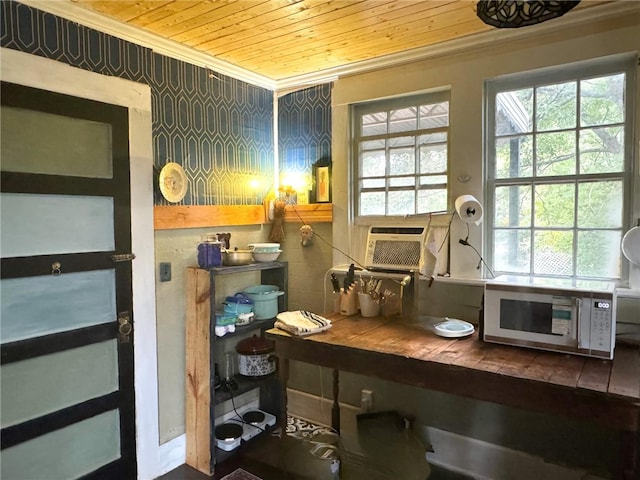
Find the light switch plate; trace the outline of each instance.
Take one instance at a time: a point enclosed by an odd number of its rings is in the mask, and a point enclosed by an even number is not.
[[[160,282],[166,282],[171,280],[171,263],[169,262],[161,262],[159,265],[159,276]]]

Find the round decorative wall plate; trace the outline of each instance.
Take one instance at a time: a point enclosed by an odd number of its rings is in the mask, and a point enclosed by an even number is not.
[[[165,165],[160,172],[159,179],[159,184],[160,190],[165,199],[172,203],[180,202],[184,197],[186,193],[188,185],[186,174],[183,168],[178,163],[170,162]]]

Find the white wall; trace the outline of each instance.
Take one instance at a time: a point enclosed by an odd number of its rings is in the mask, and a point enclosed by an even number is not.
[[[341,78],[333,84],[333,143],[332,147],[334,211],[333,243],[341,246],[352,256],[362,261],[367,226],[353,226],[350,197],[353,187],[349,162],[349,104],[436,89],[449,88],[451,92],[450,131],[450,209],[457,195],[468,193],[483,199],[482,129],[483,82],[496,76],[590,59],[615,54],[640,51],[640,9],[625,1],[626,13],[554,31],[542,27],[543,34],[470,47],[464,50],[374,72]],[[616,444],[610,433],[583,423],[545,416],[356,375],[344,374],[341,378],[340,400],[358,406],[362,388],[374,390],[375,410],[397,409],[416,416],[418,422],[470,437],[528,452],[553,461],[605,470],[617,456]],[[448,315],[476,321],[482,290],[481,286],[438,282],[429,290],[426,282],[421,282],[421,313],[438,316]],[[291,372],[290,388],[330,397],[331,371],[293,361]],[[453,277],[478,278],[477,258],[471,250],[453,242],[451,256],[451,272]],[[637,158],[638,138],[635,138],[635,196],[631,222],[640,216],[640,178]],[[640,308],[638,299],[625,299],[621,310],[625,317],[636,316]],[[482,228],[471,228],[470,242],[481,250]],[[452,222],[452,238],[467,234],[460,223]],[[347,262],[341,253],[334,252],[333,265]],[[459,175],[470,175],[468,183],[457,181]],[[636,91],[640,100],[640,80]]]
[[[271,224],[253,226],[229,227],[221,226],[208,228],[165,230],[155,231],[155,267],[157,272],[160,262],[170,262],[172,266],[172,279],[168,282],[162,282],[156,277],[156,291],[158,366],[159,429],[160,443],[164,444],[185,434],[185,363],[186,352],[185,335],[185,268],[197,266],[196,247],[205,233],[218,233],[231,232],[231,247],[246,248],[251,243],[267,241],[271,228]],[[289,281],[288,300],[290,310],[303,308],[321,313],[323,309],[322,278],[331,264],[331,252],[327,243],[331,238],[331,223],[315,224],[311,222],[316,234],[312,245],[302,248],[298,230],[302,223],[285,223],[285,239],[281,242],[282,253],[278,260],[288,262]],[[221,310],[224,298],[252,285],[261,283],[259,273],[251,272],[246,274],[226,276],[216,283],[216,307]],[[219,347],[233,352],[236,344],[243,337],[238,337],[226,342],[221,342]],[[216,360],[224,356],[222,351],[216,353]]]
[[[450,114],[450,211],[453,211],[453,199],[462,194],[472,194],[479,199],[483,198],[483,166],[482,161],[483,143],[482,114],[484,81],[500,75],[520,72],[621,53],[640,51],[640,8],[634,8],[612,18],[595,20],[566,29],[566,23],[558,22],[560,29],[552,28],[553,21],[537,27],[527,27],[532,34],[505,41],[494,41],[488,44],[478,42],[462,52],[439,56],[405,65],[339,79],[335,82],[333,90],[333,150],[334,204],[341,207],[334,209],[334,243],[350,246],[350,254],[359,258],[365,227],[349,228],[351,218],[349,194],[353,187],[349,182],[349,133],[348,105],[369,100],[447,88],[451,91]],[[453,241],[451,255],[451,276],[477,278],[481,273],[476,269],[477,258],[472,250]],[[469,241],[481,251],[482,227],[472,227]],[[464,237],[466,233],[461,222],[455,220],[452,225],[452,238]],[[634,210],[629,222],[640,217],[640,193],[636,191]],[[334,264],[344,263],[339,254],[334,254]],[[468,183],[458,181],[460,175],[470,175]],[[633,8],[632,2],[622,2],[624,8]],[[640,185],[640,177],[636,166],[636,185]]]

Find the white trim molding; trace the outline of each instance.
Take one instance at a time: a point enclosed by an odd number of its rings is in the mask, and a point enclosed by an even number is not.
[[[0,78],[5,81],[45,90],[127,107],[129,111],[129,133],[131,192],[131,227],[132,251],[137,255],[132,265],[133,315],[135,328],[134,353],[136,439],[138,479],[148,480],[157,478],[165,467],[167,447],[163,448],[159,445],[158,404],[158,387],[154,249],[153,206],[153,187],[151,173],[153,164],[152,135],[151,92],[150,86],[115,77],[110,77],[87,71],[53,60],[10,49],[0,48]],[[174,462],[165,468],[174,467],[184,453],[184,447],[178,439],[171,447],[178,452],[173,454]]]

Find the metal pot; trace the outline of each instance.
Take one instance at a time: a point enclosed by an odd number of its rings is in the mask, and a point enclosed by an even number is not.
[[[252,255],[252,250],[239,250],[237,247],[232,250],[224,250],[222,253],[222,258],[223,264],[229,266],[246,265],[252,263],[253,260]]]
[[[275,285],[258,285],[247,287],[243,292],[253,301],[256,320],[262,320],[275,318],[279,312],[278,307],[278,297],[284,295],[284,291],[279,291],[279,287]]]
[[[259,377],[271,374],[275,372],[277,368],[277,358],[274,354],[275,345],[273,341],[255,336],[241,340],[236,346],[236,350],[238,354],[238,374],[250,377]]]

